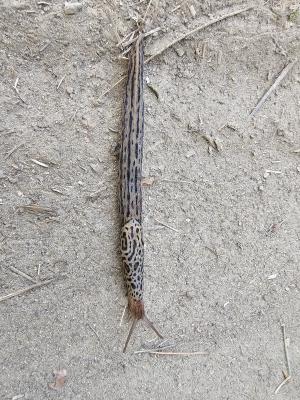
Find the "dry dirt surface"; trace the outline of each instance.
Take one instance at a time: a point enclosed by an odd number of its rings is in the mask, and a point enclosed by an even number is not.
[[[144,186],[145,268],[145,304],[148,316],[174,346],[164,350],[175,352],[203,352],[207,355],[156,355],[136,352],[154,338],[153,333],[140,322],[125,355],[122,350],[130,325],[126,315],[120,324],[126,300],[119,255],[118,162],[116,147],[120,141],[124,88],[124,82],[103,95],[128,70],[116,43],[135,27],[134,17],[145,14],[147,1],[86,0],[74,14],[66,14],[63,0],[6,0],[1,6],[0,87],[0,199],[1,220],[0,237],[0,400],[87,399],[195,399],[216,400],[299,399],[300,387],[300,210],[299,182],[300,178],[300,60],[300,10],[297,1],[246,1],[153,1],[148,13],[146,31],[161,27],[158,31],[146,39],[146,55],[155,54],[181,35],[222,16],[252,5],[253,9],[238,14],[201,30],[163,51],[145,66],[145,99]],[[4,296],[52,278],[48,284],[10,298]],[[276,81],[276,85],[256,114],[249,115],[260,99]],[[288,382],[274,392],[288,374]]]

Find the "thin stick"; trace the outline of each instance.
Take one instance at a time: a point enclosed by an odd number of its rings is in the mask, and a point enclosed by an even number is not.
[[[62,83],[66,77],[66,75],[64,75],[60,80],[57,86],[57,91],[59,89]]]
[[[180,180],[164,179],[160,179],[161,182],[176,183],[183,183],[192,184],[195,182],[184,180]]]
[[[134,35],[138,30],[137,29],[135,30],[134,31],[129,33],[124,37],[117,43],[117,47],[120,47],[122,44],[122,47],[126,47],[123,44],[127,39],[130,40],[129,38],[132,38]]]
[[[153,350],[146,351],[142,350],[144,351],[137,351],[134,353],[145,353],[161,355],[180,355],[184,356],[199,355],[207,355],[210,353],[204,352],[170,352],[152,351]]]
[[[13,88],[22,102],[25,103],[24,99],[22,98],[17,87],[19,81],[19,77],[17,77],[14,84]]]
[[[36,284],[38,282],[35,279],[23,272],[16,268],[12,266],[8,266],[9,269],[14,272],[30,281]]]
[[[35,159],[31,159],[31,161],[37,165],[38,165],[44,168],[49,168],[49,165],[46,164]]]
[[[100,337],[96,330],[88,323],[87,324],[87,325],[95,335],[100,343],[101,340]]]
[[[18,145],[17,145],[11,150],[9,151],[5,157],[5,160],[9,158],[13,153],[23,145],[26,143],[22,143]]]
[[[291,380],[291,376],[287,376],[276,389],[274,393],[277,394],[280,390],[287,382]]]
[[[14,85],[14,88],[18,94],[17,84],[18,86],[19,77],[17,77]]]
[[[123,311],[120,321],[119,325],[121,328],[122,324],[125,314],[127,308],[127,304],[126,304]]]
[[[123,51],[119,57],[122,58],[131,50],[131,47],[127,47],[129,46],[135,42],[138,38],[138,36],[134,37],[133,35],[127,42],[123,43],[122,47],[127,49]],[[144,34],[144,37],[147,37],[161,30],[161,27],[158,27],[151,30]],[[135,30],[134,32],[136,32]]]
[[[172,42],[158,52],[151,56],[147,59],[145,60],[145,64],[147,63],[157,56],[161,54],[166,50],[175,44],[189,36],[212,25],[216,24],[216,23],[231,17],[250,10],[254,8],[254,6],[252,6],[242,9],[236,11],[217,18],[211,21],[206,24],[200,26],[191,31],[188,32]],[[106,95],[117,86],[122,82],[125,80],[127,75],[123,75],[114,85],[107,90],[100,96],[98,100],[99,100]]]
[[[268,90],[262,97],[252,111],[251,110],[250,116],[254,116],[260,109],[264,103],[273,92],[280,84],[290,71],[298,60],[296,59],[285,66],[278,77],[273,84]]]
[[[287,368],[288,376],[291,376],[290,362],[289,359],[288,351],[286,341],[286,336],[285,325],[283,324],[281,325],[282,331],[284,344],[285,358],[286,358]]]
[[[98,99],[98,101],[101,99],[107,94],[111,91],[117,86],[124,81],[127,75],[123,75],[116,83],[102,94]]]
[[[53,278],[48,280],[40,282],[22,289],[20,289],[7,295],[0,297],[0,302],[2,302],[6,300],[20,295],[32,290],[49,284],[55,280],[55,278]]]
[[[279,384],[274,393],[277,394],[284,385],[291,380],[291,372],[289,358],[287,346],[286,342],[286,338],[285,325],[283,324],[281,325],[283,338],[284,345],[284,349],[287,367],[287,375],[285,379]]]
[[[250,10],[254,8],[254,6],[249,6],[249,7],[242,9],[236,11],[217,18],[203,25],[201,25],[190,31],[184,34],[177,39],[174,40],[165,47],[160,50],[156,53],[145,60],[145,63],[147,63],[162,53],[166,50],[189,36],[194,34],[204,29],[221,21],[239,14]]]
[[[142,22],[145,22],[146,18],[152,3],[152,0],[150,0],[147,7],[146,11],[142,19]]]
[[[180,233],[180,231],[160,221],[155,219],[156,222],[161,225],[170,229],[171,230],[176,231],[174,232]]]

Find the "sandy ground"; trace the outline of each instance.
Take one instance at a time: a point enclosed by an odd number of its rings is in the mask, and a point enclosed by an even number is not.
[[[81,11],[74,15],[64,16],[63,2],[55,0],[44,2],[10,0],[1,6],[0,90],[1,124],[0,128],[1,242],[0,297],[33,284],[10,268],[16,268],[36,280],[56,277],[54,283],[0,303],[0,400],[21,399],[218,399],[298,399],[300,388],[300,246],[299,180],[300,176],[299,140],[300,69],[297,63],[253,118],[249,114],[260,98],[274,82],[284,67],[300,55],[300,17],[296,2],[257,1],[254,9],[221,22],[190,37],[162,53],[145,67],[145,76],[160,98],[146,87],[144,177],[154,177],[154,184],[144,188],[144,216],[146,251],[145,270],[145,302],[148,315],[167,338],[177,341],[172,351],[208,352],[203,356],[160,356],[133,353],[154,336],[140,323],[125,355],[121,352],[129,327],[129,320],[120,321],[126,300],[119,258],[118,187],[118,163],[115,150],[121,127],[124,86],[120,85],[99,100],[100,96],[126,71],[126,61],[118,59],[116,31],[122,36],[133,28],[134,10],[145,11],[146,1],[136,8],[133,1],[86,1]],[[152,22],[146,29],[161,27],[161,31],[147,40],[146,54],[153,54],[181,34],[214,18],[246,6],[238,1],[189,1],[173,12],[178,2],[161,0],[156,12],[151,8]],[[281,325],[285,323],[292,381],[273,394],[287,371]],[[62,388],[56,391],[47,386],[53,381],[53,370],[66,369],[67,379]],[[32,213],[21,207],[33,203],[46,208],[45,213]],[[194,5],[195,16],[190,12],[189,5]]]

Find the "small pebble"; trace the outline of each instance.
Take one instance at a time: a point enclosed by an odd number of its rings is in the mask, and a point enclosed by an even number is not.
[[[185,53],[185,49],[184,51],[183,47],[179,46],[176,46],[175,49],[176,52],[179,57],[182,57]]]
[[[72,87],[67,87],[66,90],[67,94],[70,96],[73,94],[74,90]]]
[[[195,155],[196,154],[194,150],[190,150],[190,151],[186,153],[186,157],[189,158]]]
[[[196,11],[193,5],[189,5],[191,6],[189,8],[192,16],[194,19],[196,15]]]
[[[72,2],[65,2],[64,9],[65,14],[68,15],[72,15],[82,10],[82,3],[78,2],[70,3]]]

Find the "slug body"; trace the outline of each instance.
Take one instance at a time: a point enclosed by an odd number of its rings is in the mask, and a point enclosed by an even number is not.
[[[126,282],[128,299],[128,305],[129,311],[134,320],[127,339],[124,350],[125,351],[131,335],[137,321],[141,319],[161,337],[150,321],[146,317],[144,309],[143,296],[144,247],[142,221],[142,190],[141,186],[144,126],[143,72],[144,60],[143,33],[140,32],[138,37],[129,54],[128,75],[124,105],[124,121],[121,144],[120,167],[120,211],[122,220],[121,243],[121,251],[124,274]]]
[[[144,247],[142,225],[142,192],[141,188],[144,124],[143,78],[143,35],[140,34],[130,53],[128,69],[128,79],[126,89],[124,121],[122,138],[120,164],[121,192],[120,206],[123,226],[121,234],[121,253],[127,289],[129,310],[134,318],[139,319],[144,318],[143,293],[143,275]]]

